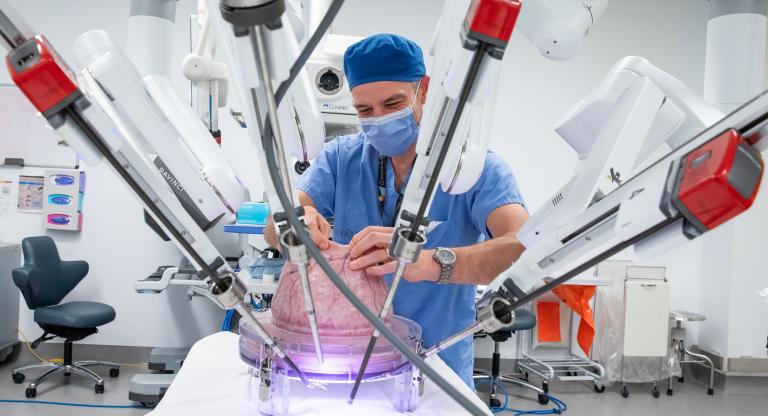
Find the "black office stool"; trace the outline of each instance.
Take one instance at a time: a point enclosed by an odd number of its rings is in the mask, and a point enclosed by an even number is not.
[[[473,381],[487,380],[491,383],[489,405],[492,407],[501,407],[501,402],[497,397],[496,386],[494,382],[503,383],[511,383],[537,392],[539,404],[547,404],[549,401],[547,394],[544,390],[529,383],[521,377],[523,375],[511,374],[500,374],[500,361],[499,344],[511,338],[512,334],[518,331],[530,330],[536,326],[536,317],[532,312],[522,309],[515,310],[515,320],[513,324],[489,335],[494,342],[494,352],[492,356],[491,372],[476,371],[473,377]]]
[[[20,290],[29,308],[34,311],[34,320],[45,333],[31,344],[31,348],[36,348],[40,343],[59,337],[64,338],[64,354],[62,363],[45,362],[17,368],[12,371],[12,380],[19,385],[26,379],[24,372],[35,369],[45,369],[43,373],[31,382],[25,391],[25,397],[30,398],[37,396],[37,387],[46,379],[55,374],[67,376],[74,374],[91,379],[94,383],[95,393],[100,394],[104,392],[104,379],[90,368],[100,366],[108,367],[110,377],[117,377],[119,373],[119,365],[111,362],[90,360],[74,362],[72,356],[73,342],[78,341],[98,332],[98,327],[114,321],[116,314],[111,306],[97,302],[79,301],[61,302],[89,272],[88,262],[82,261],[61,261],[54,240],[47,236],[25,237],[22,241],[24,265],[13,270],[12,274],[14,283]]]

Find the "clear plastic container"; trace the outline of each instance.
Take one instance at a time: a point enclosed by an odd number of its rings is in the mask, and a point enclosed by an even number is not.
[[[271,336],[277,339],[281,347],[311,381],[323,384],[353,384],[370,336],[356,337],[343,337],[321,336],[324,361],[318,364],[311,335],[288,332],[271,324],[271,312],[257,313],[257,318]],[[272,351],[257,336],[249,322],[241,319],[239,344],[241,359],[249,365],[250,381],[248,396],[250,407],[265,415],[276,416],[288,416],[291,395],[305,396],[309,391]],[[385,392],[395,410],[399,412],[410,412],[416,408],[423,389],[423,379],[418,369],[410,364],[406,358],[384,338],[380,336],[363,377],[365,384],[374,383]],[[395,316],[391,323],[391,329],[405,342],[417,352],[421,347],[421,326],[403,317]],[[341,401],[345,401],[347,397],[337,397]]]
[[[246,202],[241,205],[236,214],[237,222],[239,224],[266,225],[270,210],[268,204],[264,202]]]

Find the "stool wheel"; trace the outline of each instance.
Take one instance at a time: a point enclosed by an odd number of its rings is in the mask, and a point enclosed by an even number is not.
[[[27,387],[25,391],[25,396],[28,398],[35,398],[37,393],[36,388]]]
[[[601,393],[605,392],[605,386],[599,385],[596,382],[593,386],[594,391],[597,393]]]

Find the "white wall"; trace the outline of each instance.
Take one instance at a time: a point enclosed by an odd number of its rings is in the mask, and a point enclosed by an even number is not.
[[[575,164],[575,153],[551,130],[556,121],[568,108],[594,88],[613,64],[625,55],[643,56],[697,91],[702,90],[707,3],[699,0],[650,0],[642,2],[616,0],[611,2],[578,55],[568,62],[554,62],[541,57],[521,32],[514,34],[504,61],[504,71],[491,147],[511,164],[531,211],[537,209],[566,181]],[[86,224],[82,234],[55,234],[65,258],[87,258],[93,267],[90,275],[69,298],[102,300],[118,308],[118,320],[90,339],[94,343],[140,345],[180,345],[216,327],[220,314],[205,300],[197,299],[188,304],[178,292],[152,296],[134,294],[131,284],[159,264],[174,264],[179,256],[170,243],[161,243],[141,222],[139,205],[107,168],[99,166],[87,168],[89,185],[86,197]],[[52,0],[16,1],[21,11],[54,42],[67,60],[72,58],[70,47],[76,36],[86,30],[100,28],[108,29],[118,43],[124,44],[126,35],[127,0],[112,1],[82,0],[63,2]],[[381,32],[394,32],[412,38],[427,50],[442,4],[439,0],[357,0],[346,2],[333,27],[334,33],[363,36]],[[701,310],[700,276],[701,242],[695,242],[650,263],[667,266],[672,288],[672,307],[707,313],[713,322],[723,316],[713,310]],[[249,187],[259,187],[255,164],[242,150],[245,146],[240,135],[228,143],[225,129],[224,146]],[[177,14],[174,62],[179,62],[186,45],[186,16],[194,10],[195,0],[181,0]],[[0,240],[17,240],[23,236],[42,232],[35,217],[24,217],[12,230],[0,229]],[[22,328],[34,333],[30,316],[23,307]],[[189,90],[176,72],[175,82],[181,92]],[[706,335],[714,341],[720,335],[716,331]],[[694,327],[691,333],[693,343],[699,340]],[[7,80],[7,75],[2,71],[0,81]]]

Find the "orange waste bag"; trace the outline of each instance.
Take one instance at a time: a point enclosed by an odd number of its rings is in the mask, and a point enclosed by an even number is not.
[[[589,303],[596,292],[596,286],[574,285],[562,285],[551,291],[562,300],[570,308],[581,317],[577,337],[579,345],[584,353],[589,356],[595,333],[593,311]]]
[[[538,340],[541,342],[561,342],[560,314],[560,302],[554,301],[539,301],[537,304],[537,326]]]

